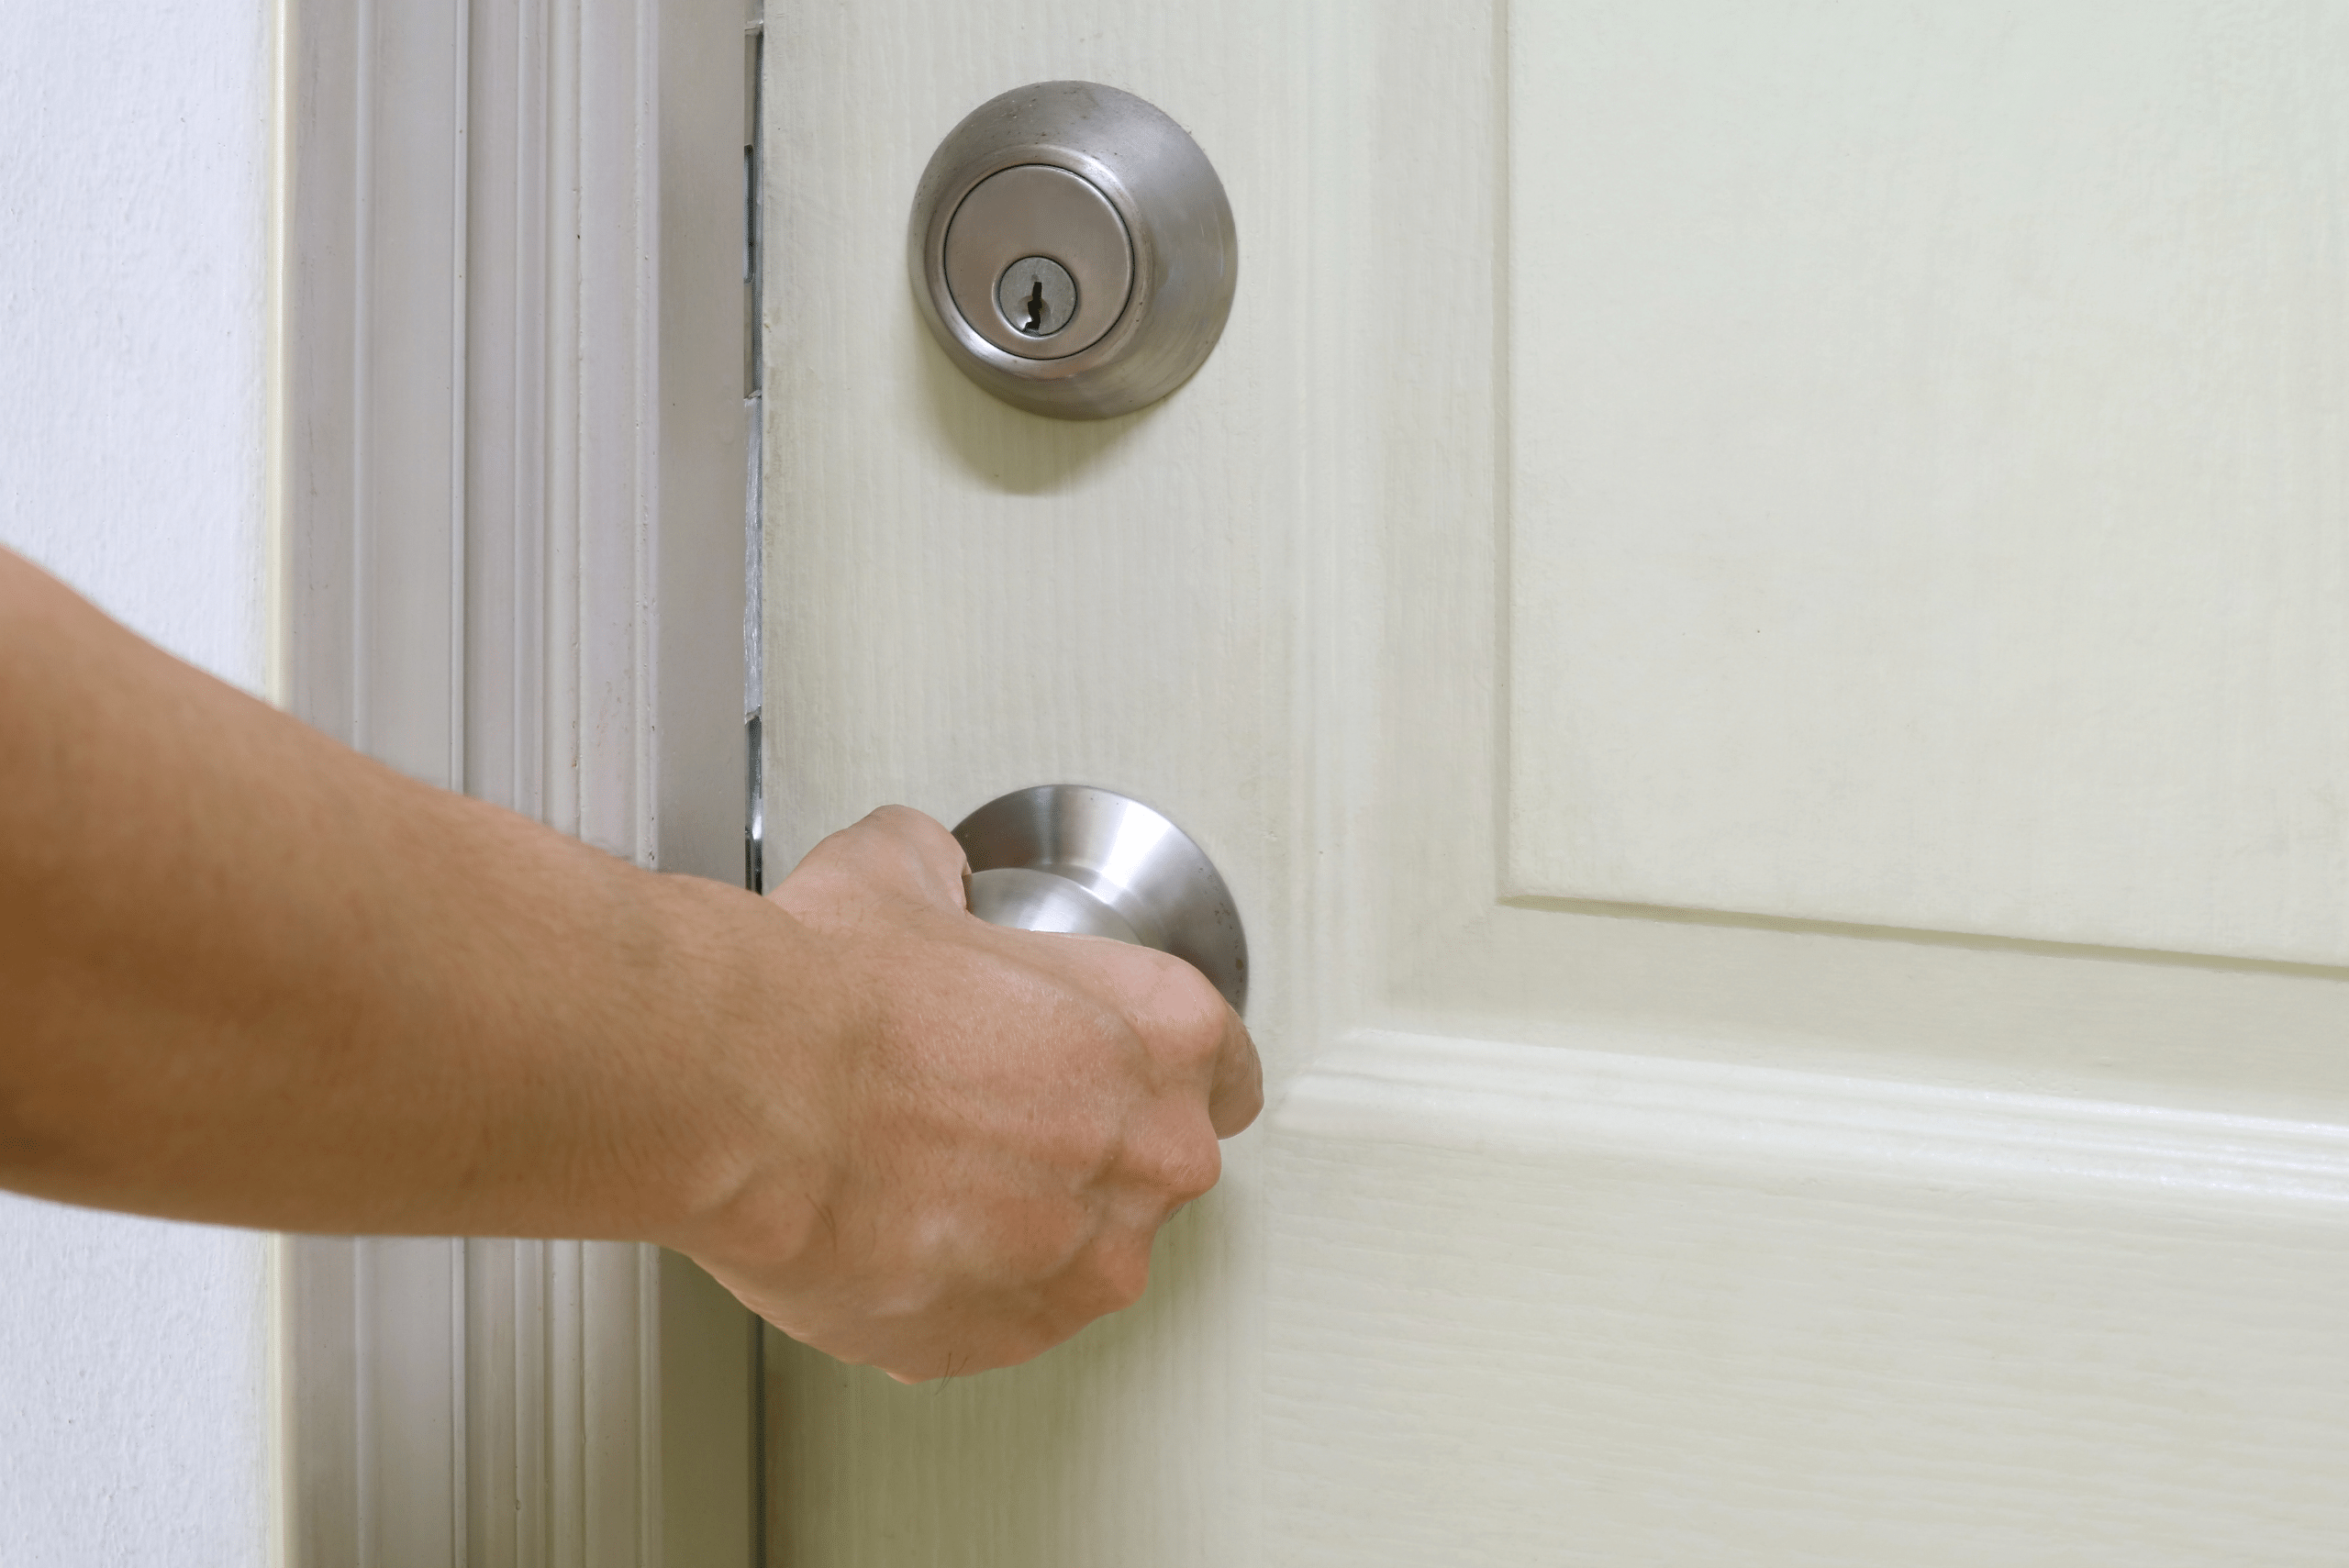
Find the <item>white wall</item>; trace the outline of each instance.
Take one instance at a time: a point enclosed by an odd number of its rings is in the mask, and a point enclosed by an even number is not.
[[[251,690],[262,685],[267,41],[264,0],[157,0],[133,8],[0,0],[0,541],[32,557],[164,646]],[[266,1243],[258,1236],[103,1216],[0,1195],[0,1563],[11,1568],[259,1564],[267,1547]]]

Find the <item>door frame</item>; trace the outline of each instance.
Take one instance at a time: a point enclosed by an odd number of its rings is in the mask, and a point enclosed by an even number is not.
[[[270,695],[305,720],[429,782],[493,798],[648,866],[741,880],[744,851],[743,564],[747,454],[744,151],[748,86],[744,0],[272,0]],[[276,1246],[277,1562],[290,1568],[527,1562],[558,1568],[758,1562],[757,1324],[691,1263],[646,1245],[604,1242],[285,1237]]]

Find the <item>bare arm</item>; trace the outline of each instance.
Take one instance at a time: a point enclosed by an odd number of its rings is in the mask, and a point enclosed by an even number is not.
[[[960,851],[934,821],[888,810],[825,842],[770,900],[701,880],[646,873],[510,813],[408,781],[150,647],[23,562],[0,550],[0,1185],[90,1206],[292,1230],[636,1238],[687,1251],[784,1329],[835,1353],[915,1378],[1022,1361],[1139,1294],[1156,1226],[1215,1179],[1218,1140],[1252,1120],[1262,1096],[1248,1037],[1203,978],[1171,958],[1116,944],[996,930],[963,911]]]

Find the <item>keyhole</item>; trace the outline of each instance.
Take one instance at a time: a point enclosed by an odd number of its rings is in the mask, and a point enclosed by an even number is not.
[[[1076,309],[1075,282],[1063,265],[1043,256],[1030,256],[1013,262],[997,280],[996,304],[1001,325],[1024,340],[1051,340],[1069,326]]]

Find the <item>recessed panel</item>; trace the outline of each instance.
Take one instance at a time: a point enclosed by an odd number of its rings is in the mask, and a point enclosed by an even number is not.
[[[2349,962],[2349,8],[2278,5],[1521,3],[1511,8],[1507,892],[2329,963]]]

